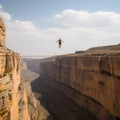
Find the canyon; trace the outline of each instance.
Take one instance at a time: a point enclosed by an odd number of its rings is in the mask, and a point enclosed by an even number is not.
[[[67,120],[65,119],[72,120],[120,120],[120,58],[120,44],[116,45],[108,46],[104,46],[91,48],[85,51],[77,51],[74,53],[63,55],[55,56],[47,58],[41,59],[22,59],[18,53],[11,50],[6,47],[6,30],[5,25],[2,19],[0,17],[0,120]]]
[[[76,53],[72,54],[58,56],[53,59],[55,60],[48,60],[40,63],[40,77],[32,82],[32,90],[40,93],[44,95],[44,98],[47,104],[47,108],[51,111],[51,114],[54,113],[53,118],[57,118],[54,120],[67,120],[65,119],[74,120],[79,120],[80,118],[86,120],[90,119],[95,120],[93,119],[106,120],[120,120],[120,66],[120,45],[112,45],[114,46],[109,46],[97,47],[89,49],[85,51],[77,51]],[[85,112],[82,112],[83,116],[81,117],[72,118],[74,115],[74,111],[73,114],[69,110],[70,114],[68,115],[64,106],[63,101],[67,104],[65,101],[64,97],[62,98],[60,94],[64,95],[65,96],[70,99],[73,103],[69,104],[72,108],[71,104],[75,104],[80,107],[79,110],[83,110]],[[56,103],[55,99],[60,100],[59,103]],[[58,108],[62,111],[57,112],[57,108]],[[52,105],[49,101],[53,101]],[[76,108],[76,112],[80,114]],[[57,113],[59,117],[56,116]],[[60,117],[63,115],[65,117]],[[56,93],[54,92],[57,91]],[[89,116],[88,118],[86,117]]]

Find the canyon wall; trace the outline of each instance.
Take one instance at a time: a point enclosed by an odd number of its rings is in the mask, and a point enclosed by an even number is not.
[[[18,87],[20,83],[20,67],[19,69],[20,58],[19,54],[10,50],[5,47],[5,26],[1,18],[0,19],[0,120],[17,120],[19,116],[18,95]]]
[[[34,59],[30,58],[24,58],[22,59],[23,63],[25,63],[27,65],[27,69],[28,69],[38,74],[40,73],[40,63],[41,59],[37,59],[33,58]]]
[[[49,113],[45,110],[35,97],[31,90],[30,82],[25,82],[27,81],[27,77],[25,81],[20,80],[20,55],[17,53],[13,51],[6,48],[5,43],[5,26],[2,19],[0,17],[0,120],[47,120],[48,116],[49,118]]]
[[[46,62],[42,62],[40,65],[40,75],[46,77],[45,82],[49,85],[58,90],[58,89],[67,96],[80,106],[84,106],[83,107],[88,109],[88,111],[95,115],[98,119],[103,120],[109,120],[120,119],[120,67],[120,45],[116,45],[116,46],[103,47],[91,49],[87,51],[78,52],[75,54],[60,56],[57,57],[55,61]]]

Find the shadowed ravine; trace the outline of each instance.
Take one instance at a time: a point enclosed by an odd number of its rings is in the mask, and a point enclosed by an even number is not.
[[[77,105],[71,100],[62,93],[59,91],[55,89],[54,89],[45,82],[45,79],[49,79],[46,77],[40,77],[38,78],[32,82],[32,88],[34,92],[41,94],[41,97],[40,95],[39,99],[41,102],[46,108],[50,113],[53,119],[56,120],[96,120],[96,118],[88,112],[89,111],[85,109],[81,107],[80,107]]]

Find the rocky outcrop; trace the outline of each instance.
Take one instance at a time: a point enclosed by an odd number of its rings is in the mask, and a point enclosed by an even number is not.
[[[12,51],[5,47],[5,26],[1,18],[0,19],[0,120],[47,120],[48,116],[49,118],[49,113],[43,108],[34,96],[34,95],[31,90],[30,83],[25,81],[20,81],[20,55],[17,53],[13,51]],[[27,69],[27,68],[24,63],[22,69]]]
[[[36,73],[35,73],[27,68],[27,64],[23,61],[21,61],[21,67],[20,65],[21,71],[21,82],[19,86],[19,90],[20,96],[19,104],[20,108],[19,107],[20,111],[20,120],[47,120],[50,116],[50,115],[46,109],[41,105],[40,101],[37,100],[34,94],[31,89],[31,85],[30,82],[36,79],[39,75]],[[24,118],[26,117],[26,113],[29,114],[29,118]],[[37,96],[42,96],[39,94],[37,94]]]
[[[18,100],[18,86],[20,82],[20,67],[19,69],[20,58],[19,54],[14,52],[10,50],[5,47],[5,26],[1,18],[0,19],[0,120],[9,120],[7,119],[13,120],[17,120],[18,118],[19,113]]]
[[[19,112],[20,112],[19,116],[19,120],[47,120],[49,116],[50,116],[48,112],[40,103],[36,98],[31,90],[31,87],[30,82],[26,81],[25,82],[21,82],[20,86],[19,87],[19,91],[20,95],[19,99],[20,97],[19,104]]]
[[[78,52],[75,54],[60,56],[58,56],[54,62],[45,62],[41,63],[40,72],[41,70],[40,75],[45,77],[46,76],[45,82],[50,86],[60,91],[70,98],[76,103],[80,106],[82,106],[97,117],[98,119],[103,120],[107,120],[120,119],[120,94],[119,96],[120,88],[120,45],[115,45],[117,46],[102,47],[90,49],[86,51],[82,52]]]
[[[0,66],[0,115],[1,119],[6,120],[9,118],[9,119],[16,120],[18,119],[18,112],[19,114],[18,107],[18,95],[17,97],[18,91],[18,86],[20,82],[20,67],[19,69],[20,58],[18,54],[7,49],[0,48],[0,50],[2,49],[1,53],[2,55],[0,57],[1,61],[0,62],[1,63]],[[17,114],[14,114],[15,113]]]
[[[5,46],[5,26],[2,19],[0,17],[0,46]]]

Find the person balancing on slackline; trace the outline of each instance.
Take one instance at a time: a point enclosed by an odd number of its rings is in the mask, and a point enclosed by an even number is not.
[[[58,42],[58,46],[60,49],[63,41],[62,41],[60,37],[57,41]]]

